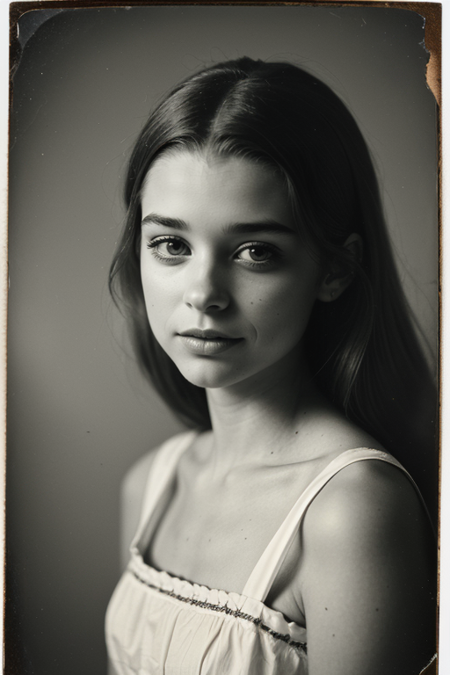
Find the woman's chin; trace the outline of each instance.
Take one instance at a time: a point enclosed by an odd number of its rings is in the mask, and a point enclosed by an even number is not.
[[[194,385],[194,386],[206,389],[215,389],[227,387],[232,385],[236,383],[236,380],[232,380],[231,378],[222,377],[209,375],[210,374],[196,374],[188,373],[180,371],[187,381]]]
[[[232,363],[215,358],[206,357],[191,359],[184,359],[178,358],[174,361],[177,367],[186,380],[195,386],[206,389],[215,389],[235,387],[237,391],[249,394],[255,387],[259,390],[279,380],[281,376],[292,373],[293,369],[298,370],[298,351],[291,350],[284,359],[267,359],[263,368],[257,360],[244,359],[236,360]]]
[[[225,368],[218,365],[213,366],[211,363],[206,364],[197,364],[193,367],[184,367],[177,364],[177,366],[186,380],[195,386],[207,389],[216,389],[229,387],[240,382],[244,379],[242,371],[235,369]]]

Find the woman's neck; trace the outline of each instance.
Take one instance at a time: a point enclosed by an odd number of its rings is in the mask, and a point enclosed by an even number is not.
[[[227,388],[206,390],[213,429],[211,451],[211,457],[218,471],[226,471],[234,467],[247,464],[287,462],[289,457],[288,448],[294,447],[298,450],[299,442],[308,435],[312,419],[329,407],[317,388],[303,358],[299,357],[295,365],[289,359],[284,363],[277,363],[276,369],[259,374],[249,380]]]

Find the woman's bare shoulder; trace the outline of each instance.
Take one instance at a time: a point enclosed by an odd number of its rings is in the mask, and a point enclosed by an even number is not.
[[[120,552],[122,568],[127,565],[129,558],[129,548],[132,540],[135,534],[139,523],[145,489],[149,473],[158,449],[154,448],[146,453],[133,463],[126,473],[122,480],[120,492]]]
[[[302,530],[302,546],[303,554],[301,591],[308,622],[308,651],[319,673],[324,672],[334,658],[342,659],[342,672],[388,673],[409,674],[420,670],[433,653],[435,599],[435,544],[426,512],[417,491],[408,476],[396,466],[380,460],[363,460],[347,466],[334,476],[312,503],[305,517]],[[339,641],[324,639],[324,635],[340,637]]]
[[[132,464],[126,472],[122,480],[121,487],[121,496],[122,500],[127,502],[131,500],[141,502],[142,500],[149,472],[153,463],[156,454],[160,446],[158,446],[148,451]]]
[[[309,510],[308,520],[313,530],[317,532],[317,528],[330,527],[330,513],[333,513],[333,527],[339,524],[340,531],[366,531],[367,525],[374,527],[383,525],[391,529],[396,527],[401,523],[403,527],[406,521],[413,523],[415,528],[421,521],[429,526],[427,514],[418,492],[410,478],[403,470],[387,461],[381,460],[374,455],[374,459],[365,459],[351,463],[336,473],[313,502]]]
[[[139,522],[146,486],[151,469],[155,459],[158,454],[168,443],[172,443],[182,439],[187,432],[182,432],[169,439],[162,444],[151,449],[134,462],[125,474],[121,482],[120,497],[121,525],[121,554],[122,564],[126,566],[129,556],[129,547],[137,529]]]
[[[135,501],[141,504],[143,498],[148,476],[155,458],[159,452],[170,443],[175,443],[182,440],[189,432],[182,432],[170,438],[159,445],[149,450],[132,464],[123,477],[121,487],[121,492],[122,500],[128,502]]]

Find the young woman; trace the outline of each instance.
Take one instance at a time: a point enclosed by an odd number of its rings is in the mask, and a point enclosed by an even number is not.
[[[365,142],[348,110],[326,85],[293,65],[242,59],[205,69],[176,87],[150,116],[131,157],[126,185],[127,223],[109,278],[114,296],[127,308],[138,358],[157,390],[192,430],[175,437],[143,459],[128,473],[124,490],[125,538],[132,539],[131,560],[111,600],[107,615],[107,641],[112,668],[118,675],[191,674],[414,675],[424,668],[435,651],[435,543],[427,511],[412,474],[432,510],[435,492],[434,388],[417,340],[390,250],[374,171]]]

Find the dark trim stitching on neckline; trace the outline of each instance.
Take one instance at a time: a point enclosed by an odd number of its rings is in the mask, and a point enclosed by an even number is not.
[[[290,638],[289,634],[282,634],[275,631],[262,622],[260,618],[253,617],[252,615],[244,613],[239,610],[233,610],[226,606],[214,604],[179,595],[172,591],[166,590],[152,584],[144,580],[135,572],[130,570],[136,579],[147,586],[163,594],[185,603],[219,612],[249,621],[269,634],[276,639],[280,640],[293,647],[306,653],[307,649],[307,643],[295,641]]]

